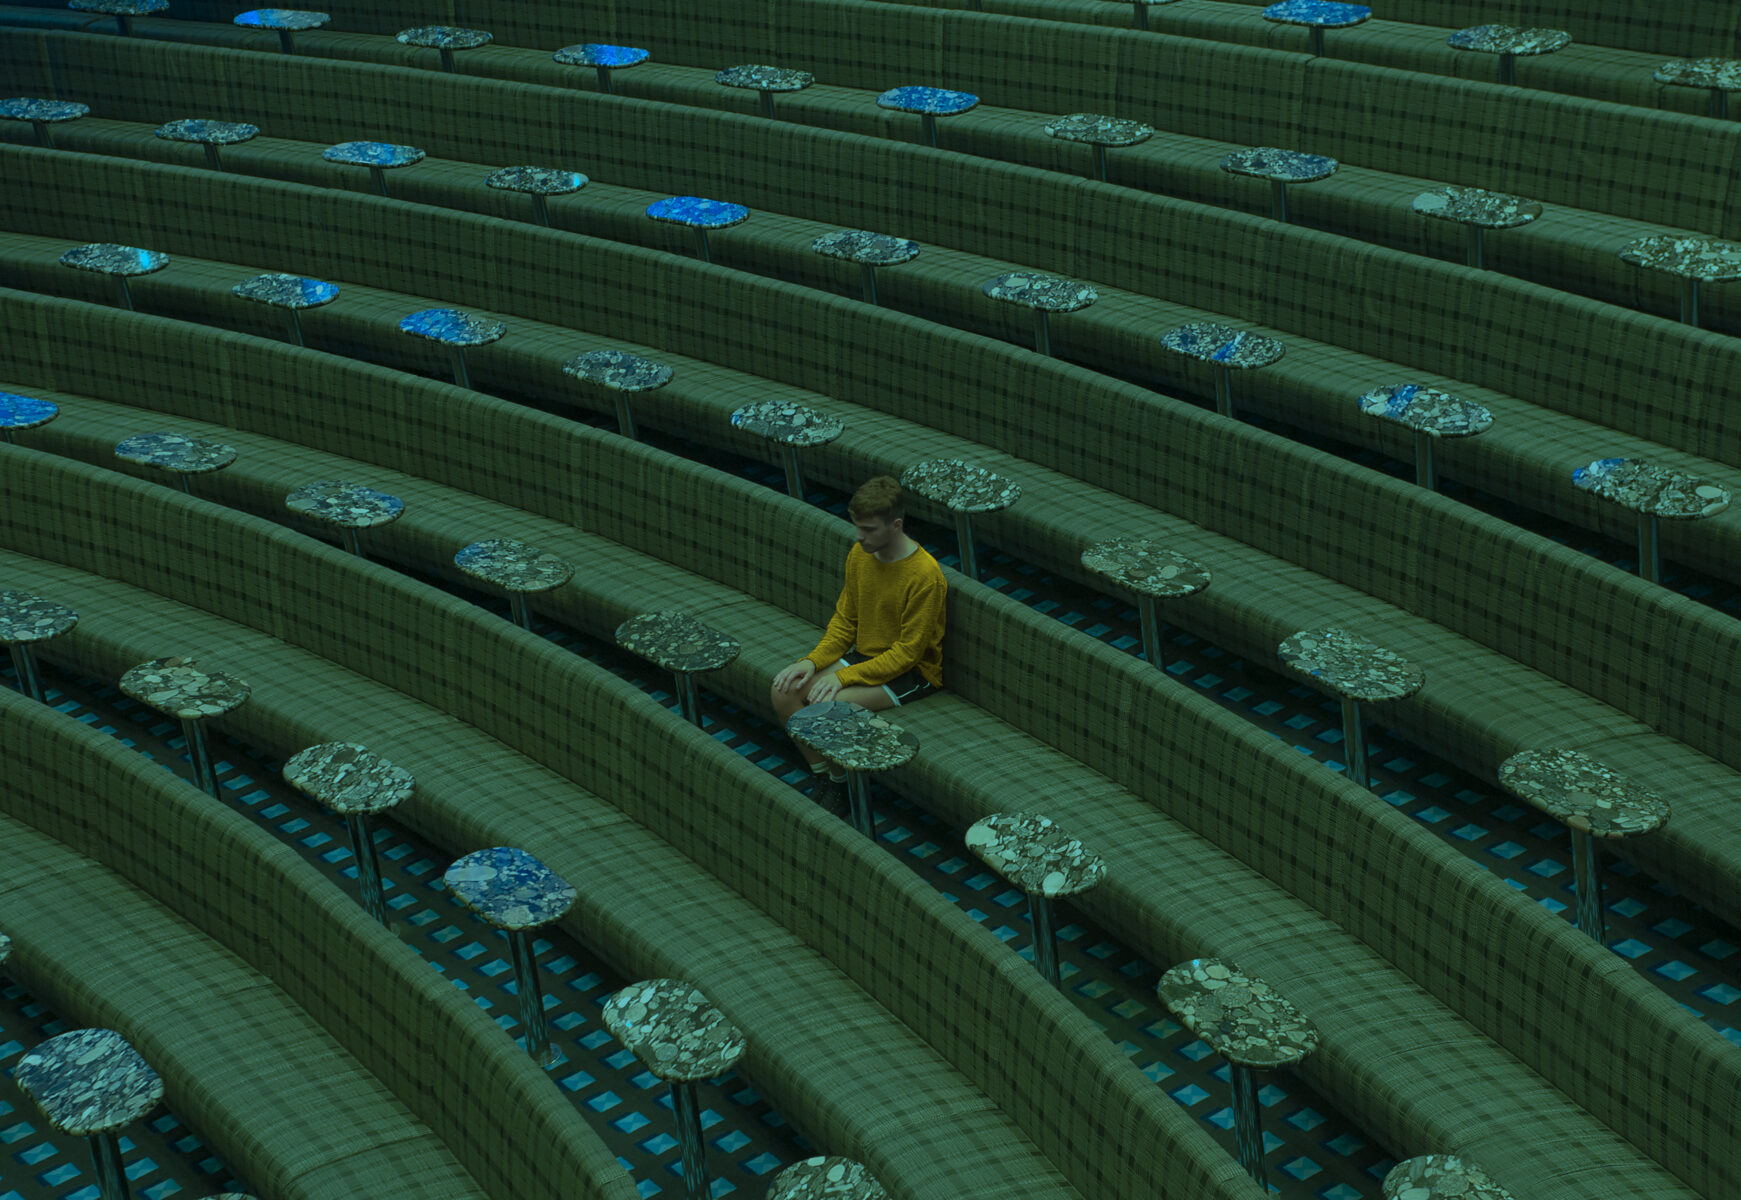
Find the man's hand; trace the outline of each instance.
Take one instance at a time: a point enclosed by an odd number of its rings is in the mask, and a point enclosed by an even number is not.
[[[834,670],[820,676],[810,688],[806,698],[811,704],[826,702],[834,699],[841,690],[841,685]]]
[[[785,668],[776,675],[773,685],[777,691],[786,692],[797,691],[807,685],[815,673],[815,666],[807,659],[802,659]]]

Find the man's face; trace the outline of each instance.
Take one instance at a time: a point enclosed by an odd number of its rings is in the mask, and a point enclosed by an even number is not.
[[[892,547],[901,528],[900,520],[891,522],[881,517],[872,517],[862,520],[855,520],[856,541],[866,552],[875,555],[883,552]]]

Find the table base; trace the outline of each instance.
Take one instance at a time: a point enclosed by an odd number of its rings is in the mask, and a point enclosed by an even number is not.
[[[685,672],[674,672],[675,686],[680,714],[699,729],[704,725],[700,711],[698,691],[693,676]]]
[[[288,309],[288,322],[292,339],[297,346],[301,347],[305,346],[305,342],[298,311],[294,309]]]
[[[45,702],[45,697],[32,649],[28,644],[19,643],[8,646],[22,693],[40,702]]]
[[[1230,1080],[1233,1096],[1233,1109],[1236,1144],[1241,1165],[1260,1188],[1267,1192],[1261,1117],[1257,1096],[1258,1088],[1257,1073],[1250,1068],[1230,1062]]]
[[[532,627],[528,603],[524,595],[519,593],[510,593],[508,597],[512,618],[517,625],[530,632]]]
[[[764,118],[773,119],[775,115],[774,98],[773,92],[763,89],[758,89],[760,113]]]
[[[795,499],[805,500],[805,492],[796,447],[782,443],[779,447],[780,458],[786,479],[788,494]]]
[[[1166,668],[1166,662],[1162,623],[1159,615],[1157,597],[1139,594],[1138,603],[1141,635],[1144,657],[1155,668],[1164,672]]]
[[[1343,696],[1341,703],[1348,776],[1363,787],[1370,789],[1371,785],[1364,725],[1359,701]]]
[[[1466,265],[1479,269],[1484,268],[1484,228],[1478,225],[1468,224],[1466,228],[1465,248],[1466,252]]]
[[[1309,26],[1310,49],[1313,56],[1322,56],[1324,52],[1324,28],[1320,26]]]
[[[203,148],[206,165],[211,169],[221,172],[225,169],[222,162],[219,146],[214,143],[204,143]]]
[[[466,360],[464,347],[449,347],[450,363],[458,386],[471,390],[473,386]]]
[[[1093,179],[1104,182],[1108,181],[1107,153],[1105,145],[1093,144],[1092,151]]]
[[[701,261],[711,263],[707,232],[704,228],[695,227],[693,231],[697,254]]]
[[[619,430],[620,434],[632,440],[638,440],[638,431],[628,396],[621,392],[614,392],[613,396]]]
[[[366,557],[361,547],[358,531],[350,528],[341,528],[340,532],[342,544],[347,551],[359,557]]]
[[[377,194],[383,197],[387,196],[386,180],[385,171],[381,166],[370,164],[369,169]]]
[[[1428,490],[1437,490],[1437,474],[1435,456],[1435,443],[1437,439],[1424,431],[1416,430],[1414,434],[1416,477],[1417,484]]]
[[[1051,352],[1049,333],[1049,313],[1044,309],[1035,308],[1034,312],[1035,316],[1034,325],[1035,349],[1037,353],[1050,356]]]
[[[546,227],[550,227],[547,199],[544,195],[535,193],[531,197],[534,216],[537,224]]]
[[[1036,967],[1044,978],[1053,986],[1061,989],[1061,977],[1051,899],[1041,895],[1030,895],[1028,899],[1033,936],[1034,959]]]
[[[1660,583],[1662,566],[1659,538],[1659,522],[1657,516],[1641,512],[1638,517],[1638,574],[1649,582]]]
[[[49,123],[41,120],[33,120],[32,124],[40,145],[45,148],[55,148]]]
[[[1147,0],[1134,0],[1133,6],[1134,12],[1134,18],[1133,23],[1135,28],[1141,30],[1147,30],[1149,26]]]
[[[878,304],[875,265],[870,263],[860,263],[863,300],[874,306]]]
[[[1289,220],[1289,214],[1287,198],[1287,184],[1281,180],[1271,180],[1271,217],[1287,224]]]
[[[135,311],[134,305],[129,285],[125,276],[113,276],[119,306],[129,311]]]
[[[1577,927],[1601,944],[1605,944],[1605,921],[1602,900],[1599,857],[1594,838],[1587,832],[1571,829],[1571,841],[1576,899]]]
[[[218,787],[203,726],[199,720],[183,718],[181,722],[189,755],[194,770],[196,785],[214,797],[218,798]]]
[[[541,986],[531,933],[527,930],[512,930],[508,935],[521,1007],[522,1021],[527,1031],[525,1047],[529,1055],[542,1067],[548,1068],[556,1063],[558,1056],[549,1044]]]
[[[851,821],[856,828],[867,837],[874,837],[875,818],[870,801],[868,774],[862,771],[848,770],[846,783]]]
[[[705,1157],[705,1149],[698,1102],[694,1083],[672,1081],[669,1086],[679,1138],[685,1187],[688,1200],[709,1200],[710,1190]]]
[[[1700,320],[1699,305],[1700,293],[1699,285],[1700,281],[1696,278],[1687,278],[1682,281],[1680,290],[1679,313],[1679,322],[1698,327]]]
[[[954,515],[958,544],[958,551],[961,571],[971,579],[978,581],[980,577],[972,529],[971,514],[957,511]]]
[[[611,68],[603,65],[595,65],[595,71],[599,90],[606,94],[614,94],[611,79]]]
[[[447,47],[439,47],[442,71],[446,73],[453,73],[455,68],[455,62],[453,50]]]
[[[934,113],[926,112],[921,114],[923,131],[926,145],[934,148],[938,146],[937,135],[936,117]]]
[[[368,813],[346,813],[344,817],[357,866],[358,888],[363,907],[383,926],[389,926],[377,854],[372,835],[372,822]]]
[[[285,54],[294,54],[294,44],[292,31],[282,29],[277,31],[280,44],[281,52]]]
[[[129,1193],[127,1181],[123,1170],[117,1133],[108,1132],[87,1135],[101,1200],[128,1200]]]
[[[1230,367],[1224,363],[1216,364],[1215,389],[1215,402],[1217,413],[1230,418],[1235,417],[1232,400],[1231,389],[1232,376]]]
[[[1516,57],[1515,53],[1506,52],[1499,55],[1498,72],[1498,82],[1503,85],[1515,85],[1515,67]]]
[[[1716,118],[1727,118],[1727,90],[1713,89],[1711,93],[1708,108],[1709,115]]]

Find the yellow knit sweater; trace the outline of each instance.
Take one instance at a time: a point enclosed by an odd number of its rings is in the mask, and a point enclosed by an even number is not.
[[[849,552],[845,569],[845,583],[825,633],[815,649],[805,657],[820,671],[826,671],[854,646],[868,660],[840,670],[837,677],[842,686],[880,686],[915,668],[932,685],[942,687],[942,641],[945,624],[946,581],[935,559],[921,546],[897,562],[885,563],[855,544]]]

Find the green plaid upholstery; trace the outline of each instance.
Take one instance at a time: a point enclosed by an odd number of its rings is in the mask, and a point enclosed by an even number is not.
[[[1214,1198],[1245,1195],[1250,1182],[1099,1033],[1004,947],[874,848],[627,685],[497,619],[301,537],[150,485],[14,448],[5,477],[40,497],[9,539],[15,550],[52,550],[68,567],[9,555],[6,576],[53,595],[57,585],[84,616],[67,649],[81,668],[111,675],[146,642],[207,646],[256,690],[225,725],[277,753],[338,734],[360,738],[417,774],[420,795],[403,815],[442,845],[523,844],[587,890],[569,926],[630,976],[676,973],[701,983],[751,1034],[750,1077],[823,1144],[847,1148],[908,1194],[1153,1195],[1158,1189]],[[248,629],[81,574],[85,563],[243,619]],[[563,775],[610,792],[621,811],[582,792]],[[385,688],[405,688],[443,702],[445,715]],[[506,749],[490,732],[558,769],[560,776]],[[364,669],[378,684],[313,655]],[[267,629],[296,639],[296,648],[266,636]]]
[[[1129,840],[1110,831],[1156,822],[1146,804],[1157,804],[1249,865],[1217,883],[1241,898],[1264,894],[1266,885],[1252,867],[1306,899],[1424,982],[1464,1017],[1498,1029],[1508,1048],[1549,1073],[1629,1135],[1645,1113],[1674,1107],[1683,1100],[1608,1108],[1617,1092],[1588,1080],[1589,1034],[1580,1026],[1506,1014],[1544,1003],[1555,1013],[1563,1011],[1568,993],[1585,998],[1595,1014],[1640,1005],[1653,1016],[1624,1026],[1636,1049],[1639,1028],[1648,1028],[1670,1047],[1724,1058],[1727,1049],[1712,1038],[1688,1035],[1687,1020],[1558,923],[1516,900],[1362,791],[1335,783],[1218,712],[1179,711],[1171,689],[1155,689],[1145,668],[979,590],[957,588],[951,619],[951,692],[973,701],[983,712],[943,699],[907,714],[928,744],[974,748],[971,753],[924,757],[904,774],[930,805],[963,824],[1033,790],[1035,774],[1052,782],[1040,790],[1077,825],[1104,826],[1109,843]],[[590,532],[655,551],[665,563],[588,538],[578,542],[548,525],[524,521],[511,531],[586,563],[583,587],[599,595],[587,601],[563,600],[564,613],[604,633],[626,614],[654,607],[679,605],[733,630],[747,643],[743,662],[713,684],[749,703],[763,704],[766,677],[826,612],[844,530],[837,523],[798,504],[668,459],[618,438],[576,430],[563,435],[584,458],[552,457],[564,470],[531,472],[513,443],[553,446],[559,429],[535,414],[437,385],[415,385],[416,390],[465,398],[451,420],[426,414],[398,434],[385,427],[370,435],[367,391],[382,391],[384,376],[359,366],[356,391],[340,387],[331,363],[322,377],[327,397],[282,398],[275,390],[291,384],[285,368],[310,356],[277,347],[257,347],[274,366],[243,377],[235,372],[247,340],[206,332],[207,341],[229,343],[227,355],[208,347],[199,358],[229,365],[219,374],[261,414],[287,413],[336,441],[406,447],[397,454],[446,461],[445,443],[465,438],[485,450],[469,459],[474,482],[498,473],[489,491],[513,488],[519,504],[585,513]],[[1195,953],[1231,918],[1214,889],[1184,893],[1175,901],[1199,932],[1181,940],[1177,912],[1158,924],[1149,890],[1134,883],[1111,894],[1096,916],[1130,936],[1159,961]],[[450,516],[463,497],[414,494],[401,479],[372,479],[413,500],[405,519],[390,528],[388,552],[437,563],[471,536],[498,532],[501,519]],[[1498,905],[1524,926],[1520,936],[1553,942],[1553,954],[1523,956],[1558,969],[1576,967],[1576,979],[1538,975],[1532,970],[1496,981],[1480,965],[1492,954],[1492,942],[1463,933],[1471,913]],[[1448,1136],[1444,1126],[1397,1124],[1397,1081],[1361,1079],[1348,1101],[1404,1145]],[[1632,1134],[1670,1160],[1703,1155],[1699,1121],[1676,1120]],[[87,402],[43,431],[67,429],[60,447],[80,454],[74,436],[85,436],[93,459],[128,428],[111,420],[87,436],[76,431],[94,420]],[[1190,872],[1203,847],[1182,849],[1177,865],[1156,862],[1148,842],[1134,842],[1121,872],[1161,880]],[[721,527],[765,529],[777,555],[724,554],[710,532]],[[1330,831],[1356,814],[1369,856],[1348,864],[1320,856],[1348,839]],[[244,446],[244,458],[214,484],[248,468],[269,473],[295,456],[290,447],[250,452],[248,440],[225,434]],[[1305,911],[1292,901],[1240,919],[1259,930],[1296,930]],[[1267,938],[1240,951],[1261,954],[1267,973],[1296,961]],[[1323,821],[1300,825],[1302,803],[1327,791],[1332,796]],[[738,588],[809,616],[804,622],[730,596]],[[160,320],[95,311],[100,325],[161,327]],[[106,339],[101,333],[54,359],[87,363],[102,357],[88,350]],[[1435,1069],[1448,1078],[1470,1079],[1493,1069],[1471,1067],[1467,1058]],[[1181,769],[1207,746],[1221,747],[1197,781]],[[1388,882],[1378,893],[1347,887],[1347,876],[1377,875]],[[1025,679],[1039,672],[1041,703],[1027,701],[1036,690],[1009,677],[1014,662]],[[163,386],[163,396],[186,395],[185,413],[198,410],[199,391]],[[1315,1081],[1333,1094],[1351,1089],[1350,1079],[1338,1073]],[[70,342],[79,338],[76,311],[54,320]],[[1256,761],[1269,761],[1284,777],[1245,778]],[[533,479],[567,494],[563,500],[543,499],[530,488]],[[1375,895],[1410,897],[1406,920],[1392,902],[1374,905]],[[383,395],[381,411],[403,415],[412,405]],[[1433,888],[1388,886],[1401,879],[1437,879]],[[1161,843],[1179,844],[1185,827],[1169,826]],[[1321,916],[1313,919],[1325,937],[1339,938]],[[115,375],[126,372],[130,355],[116,355]],[[1395,979],[1374,988],[1388,996],[1397,991]],[[1443,903],[1446,894],[1489,897]],[[1179,728],[1179,744],[1155,734]],[[1123,786],[1139,794],[1111,804]],[[1351,953],[1344,940],[1334,954],[1340,962]],[[1593,988],[1585,975],[1596,969],[1602,982]],[[438,412],[426,399],[416,407],[425,414]],[[1105,778],[1086,774],[1083,763],[1104,772]],[[795,595],[792,579],[811,585]],[[307,470],[331,474],[328,462]],[[1453,971],[1445,964],[1466,955]],[[729,580],[723,590],[708,579]],[[1321,942],[1309,954],[1328,953]]]
[[[1077,766],[1059,770],[1066,760],[1051,752],[1054,765],[1045,769],[1046,752],[1029,743],[1018,757],[995,752],[1007,748],[1011,728],[987,716],[977,721],[936,700],[937,709],[918,708],[910,716],[928,745],[955,745],[969,753],[925,757],[945,777],[965,773],[972,778],[953,780],[928,798],[948,813],[952,805],[985,805],[988,800],[1033,787],[1040,780],[1054,810],[1091,833],[1110,817],[1114,820],[1100,831],[1102,840],[1114,841],[1113,829],[1143,828],[1143,838],[1119,853],[1121,874],[1128,879],[1107,893],[1107,912],[1096,914],[1127,929],[1135,944],[1162,959],[1200,952],[1234,953],[1266,974],[1286,981],[1291,994],[1298,994],[1324,1022],[1333,1039],[1349,1038],[1346,1049],[1324,1056],[1324,1064],[1307,1076],[1334,1094],[1347,1093],[1347,1101],[1380,1134],[1401,1144],[1444,1143],[1478,1146],[1483,1161],[1502,1163],[1513,1179],[1541,1177],[1546,1181],[1565,1169],[1551,1154],[1538,1149],[1539,1136],[1518,1138],[1515,1119],[1476,1098],[1497,1087],[1530,1111],[1532,1136],[1556,1129],[1553,1145],[1576,1145],[1580,1154],[1602,1163],[1606,1186],[1621,1188],[1620,1194],[1676,1194],[1662,1190],[1667,1182],[1627,1150],[1597,1134],[1587,1119],[1552,1098],[1553,1092],[1504,1064],[1512,1060],[1486,1049],[1475,1031],[1436,1005],[1405,999],[1412,990],[1395,972],[1324,919],[1230,858],[1221,858],[1181,828],[1152,815],[1144,816],[1142,801],[1117,801],[1118,792]],[[722,814],[697,810],[698,782],[680,777],[697,764],[676,746],[652,746],[643,737],[631,740],[623,728],[623,706],[646,702],[634,694],[588,710],[560,672],[542,671],[517,658],[503,663],[504,652],[521,639],[507,625],[477,617],[502,631],[491,645],[466,646],[434,630],[428,613],[416,625],[424,643],[445,646],[451,664],[402,661],[392,655],[390,640],[380,627],[382,619],[407,621],[411,614],[394,603],[392,613],[371,612],[368,626],[357,616],[346,622],[347,632],[331,640],[330,653],[344,643],[346,656],[359,655],[361,643],[370,642],[368,670],[399,675],[408,683],[416,676],[445,669],[464,676],[463,695],[451,692],[453,705],[472,720],[514,723],[515,736],[550,748],[537,756],[547,762],[566,754],[572,765],[568,768],[591,779],[634,780],[650,772],[655,778],[646,781],[630,814],[694,853],[706,852],[704,862],[728,876],[731,871],[768,871],[768,782],[751,768],[742,769],[755,792],[736,819],[751,842],[742,845],[722,828]],[[1605,1011],[1612,1011],[1618,991],[1627,1006],[1642,1005],[1665,1036],[1689,1020],[1628,976],[1624,969],[1585,947],[1576,934],[1502,892],[1500,902],[1532,915],[1521,919],[1535,934],[1553,943],[1573,959],[1584,959],[1582,970],[1594,968],[1602,981],[1590,996]],[[1243,796],[1247,787],[1283,812],[1297,804],[1304,780],[1312,790],[1354,791],[1331,782],[1322,773],[1310,772],[1285,750],[1246,730],[1229,741],[1227,726],[1238,728],[1228,717],[1216,716],[1220,736],[1199,743],[1221,747],[1225,755],[1212,770],[1247,776],[1254,751],[1290,779],[1291,790],[1278,792],[1278,777],[1243,779],[1233,786]],[[890,928],[887,903],[871,902],[854,913],[855,905],[817,905],[815,888],[787,882],[769,895],[784,895],[794,915],[811,914],[807,919],[825,921],[807,935],[830,944],[850,931],[874,943],[894,937],[889,953],[910,954],[915,943],[928,944],[910,929]],[[321,608],[334,607],[315,596],[337,591],[330,571],[314,570],[319,562],[304,562],[297,568],[281,558],[273,578],[308,580],[280,593],[280,606],[291,601],[285,591],[297,592],[298,634],[302,641],[318,636],[314,626]],[[140,501],[159,500],[162,506],[189,509],[204,507],[161,488],[140,489],[113,476],[93,478],[88,471],[76,472],[82,495],[107,491],[133,497],[133,508],[158,508]],[[191,563],[165,571],[162,564],[142,562],[135,569],[193,599],[202,599],[198,579],[220,577],[225,573],[209,566],[200,571]],[[1487,981],[1505,994],[1486,1001],[1505,1012],[1511,1004],[1545,1004],[1557,1014],[1568,1001],[1545,994],[1542,987],[1527,980],[1511,988]],[[1383,1042],[1374,1042],[1374,1014],[1340,998],[1352,978],[1365,981],[1356,989],[1372,996],[1396,1032],[1388,1051],[1379,1050]],[[1178,702],[1163,689],[1153,689],[1137,664],[1115,655],[1126,682],[1108,693],[1109,702],[1134,698],[1133,685],[1157,698],[1166,708]],[[973,688],[973,663],[1009,663],[1011,644],[1006,640],[1021,621],[1003,623],[1001,634],[993,628],[983,630],[1002,647],[996,655],[980,659],[971,640],[964,648],[963,683]],[[492,704],[492,691],[485,682],[492,673],[510,674],[517,690],[541,697],[536,712],[528,713],[523,705]],[[296,675],[326,706],[348,706],[350,694],[367,686],[354,683],[340,691],[303,665]],[[242,655],[262,700],[262,672],[270,672],[272,652],[263,644],[234,649],[230,669],[241,670]],[[223,522],[186,533],[192,543],[212,546],[211,555],[221,561],[230,555]],[[555,854],[572,853],[568,840],[579,836],[596,849],[600,835],[590,828],[568,830],[558,847],[530,843],[538,854],[557,865]],[[959,1020],[968,1030],[982,1028],[982,1020],[957,1013],[961,1001],[951,990],[945,1032]],[[1703,1040],[1680,1036],[1690,1049],[1716,1054],[1719,1062],[1728,1048],[1707,1035]],[[607,914],[591,912],[581,920],[589,941],[616,944],[591,923],[607,920]],[[395,747],[389,733],[388,751],[396,761],[412,763],[418,753],[428,753],[428,746]],[[380,572],[325,552],[310,557],[338,559],[341,565],[377,578],[372,581],[376,596],[380,594]],[[691,735],[685,726],[669,720],[649,726],[681,743]],[[135,537],[161,514],[142,511],[139,526],[115,530],[116,539]],[[1415,1085],[1420,1074],[1434,1079],[1434,1103],[1423,1106]],[[1450,855],[1452,874],[1481,880],[1476,886],[1496,887]],[[850,874],[828,854],[818,868],[830,880]],[[769,496],[766,507],[802,513],[807,522],[825,519]],[[331,710],[326,719],[378,723],[382,718]],[[950,720],[950,732],[934,734],[924,721],[932,713]],[[660,887],[669,884],[674,871],[680,881],[684,872],[664,862],[657,864]],[[924,979],[958,981],[961,967],[922,973]],[[505,829],[493,824],[485,831],[472,831],[472,839],[503,840]],[[625,911],[640,911],[626,902],[609,905],[608,919],[626,920]],[[23,485],[41,493],[44,473],[29,469]],[[1040,618],[1030,618],[1053,644],[1065,639]],[[1081,747],[1064,740],[1062,727],[1046,731],[1068,748],[1081,754]],[[927,1015],[926,1029],[941,1018],[934,1004],[916,1011]],[[1468,952],[1481,957],[1492,953],[1487,942],[1470,943]],[[1156,755],[1170,762],[1178,754],[1163,744],[1156,746]],[[1074,674],[1070,662],[1083,656],[1072,653],[1059,661],[1059,669]],[[254,703],[236,714],[252,723],[267,719],[263,715],[249,715]],[[1337,961],[1336,980],[1324,976],[1323,961]],[[572,763],[575,751],[589,752],[598,762]],[[920,887],[891,866],[885,869],[910,888]],[[810,856],[793,853],[775,855],[776,860],[808,861]],[[764,663],[778,655],[778,647],[760,646]],[[111,569],[118,567],[116,551],[105,548],[104,557]],[[637,876],[644,879],[650,864],[643,858],[636,861]],[[962,598],[973,598],[978,590],[967,585],[956,588]],[[1698,1131],[1676,1122],[1676,1129],[1699,1141]],[[440,806],[439,795],[423,794],[421,804]],[[733,789],[711,782],[710,794],[729,794]],[[1582,1063],[1587,1042],[1581,1034],[1575,1039]],[[78,634],[98,627],[93,617],[86,618]],[[394,724],[420,725],[395,711]],[[855,881],[853,896],[865,896],[865,881]],[[146,614],[153,629],[161,628],[162,617]],[[1163,721],[1143,722],[1145,729],[1165,729]],[[1551,1038],[1529,1044],[1542,1054]],[[668,943],[663,936],[652,944],[668,954]],[[1285,835],[1298,854],[1298,834]],[[1189,788],[1188,775],[1168,769]],[[417,766],[420,782],[429,776],[429,770]],[[596,871],[600,864],[589,860],[582,869]],[[612,894],[627,881],[612,880]],[[978,622],[955,622],[958,631]],[[441,737],[454,738],[452,729],[441,729]],[[1041,1087],[1056,1106],[1057,1094]],[[1449,853],[1434,848],[1442,863]],[[384,672],[376,665],[384,657],[388,660]],[[1223,791],[1218,800],[1227,801],[1233,793]],[[1094,1091],[1096,1108],[1106,1104]],[[27,452],[14,452],[13,458],[28,458]],[[839,922],[839,934],[825,932]],[[478,814],[475,797],[468,813]],[[69,467],[51,469],[65,476]],[[1465,1095],[1461,1104],[1447,1097]],[[1584,1195],[1575,1189],[1557,1194]],[[1447,1110],[1461,1114],[1448,1121]],[[270,539],[275,544],[285,539],[280,535]],[[1021,656],[1041,665],[1032,655]],[[458,753],[469,752],[466,747],[456,747]]]

